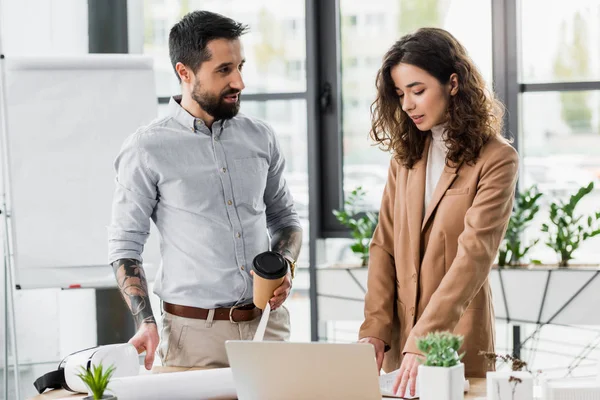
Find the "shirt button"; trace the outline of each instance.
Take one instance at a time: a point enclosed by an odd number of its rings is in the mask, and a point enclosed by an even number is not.
[[[241,233],[239,231],[237,234],[236,232],[236,237],[239,238],[241,237]]]
[[[410,312],[411,312],[411,316],[414,316],[415,310],[415,308],[413,307],[411,307]]]
[[[227,203],[228,205],[232,205],[232,201],[230,200],[228,200]]]
[[[244,270],[244,266],[242,266],[244,265],[240,266],[240,268],[243,272]]]
[[[228,170],[226,168],[222,168],[222,172],[226,173],[225,172]]]
[[[417,281],[417,277],[415,272],[412,276],[413,281],[416,282]]]

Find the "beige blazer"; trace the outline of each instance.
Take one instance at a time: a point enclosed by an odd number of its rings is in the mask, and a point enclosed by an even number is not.
[[[486,371],[491,368],[479,354],[479,350],[494,351],[494,313],[488,276],[511,215],[518,170],[518,154],[510,144],[499,138],[491,139],[481,150],[479,160],[473,165],[463,164],[456,167],[446,167],[436,187],[427,209],[423,211],[428,150],[431,140],[431,135],[425,145],[422,158],[409,170],[392,159],[387,183],[383,195],[378,226],[375,230],[370,250],[367,293],[365,300],[365,319],[358,334],[360,338],[371,336],[382,339],[390,350],[386,352],[383,369],[387,372],[399,368],[403,354],[407,352],[418,353],[415,339],[430,332],[448,330],[464,336],[463,351],[466,375],[470,377],[484,377]]]

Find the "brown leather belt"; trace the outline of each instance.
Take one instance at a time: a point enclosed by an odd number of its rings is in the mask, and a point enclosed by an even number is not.
[[[213,320],[228,320],[233,323],[250,321],[262,315],[262,310],[258,308],[253,304],[236,307],[228,308],[219,308],[215,309]],[[209,309],[200,308],[188,306],[172,304],[167,302],[163,302],[163,310],[174,315],[186,318],[199,319],[207,320],[209,313]]]

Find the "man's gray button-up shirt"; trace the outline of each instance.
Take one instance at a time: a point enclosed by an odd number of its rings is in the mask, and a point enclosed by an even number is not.
[[[160,234],[162,263],[155,280],[154,290],[162,300],[176,304],[207,308],[223,307],[252,301],[251,263],[255,255],[269,249],[268,231],[272,234],[285,227],[301,225],[283,175],[285,162],[273,129],[263,122],[241,114],[231,119],[215,122],[211,130],[200,120],[187,113],[180,105],[178,99],[171,98],[168,115],[140,129],[126,140],[115,162],[116,182],[111,224],[109,228],[109,262],[125,258],[142,259],[142,251],[150,230],[150,218],[154,221]]]

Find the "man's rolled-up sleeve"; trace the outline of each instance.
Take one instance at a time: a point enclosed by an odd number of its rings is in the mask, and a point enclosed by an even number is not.
[[[157,181],[148,166],[148,155],[140,146],[134,135],[125,142],[114,164],[116,175],[115,182],[116,186],[113,199],[111,223],[108,229],[108,260],[110,264],[117,260],[127,258],[135,259],[141,262],[144,245],[150,232],[150,218],[157,203]]]

